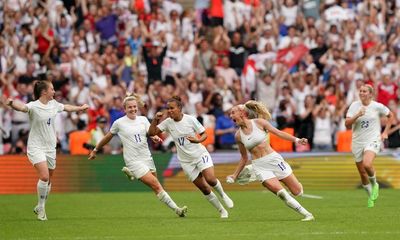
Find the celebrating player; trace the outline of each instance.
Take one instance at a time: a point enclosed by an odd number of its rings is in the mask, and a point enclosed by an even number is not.
[[[144,116],[137,116],[138,104],[140,101],[136,95],[129,95],[124,99],[123,104],[126,115],[120,118],[113,123],[110,130],[100,141],[90,154],[89,159],[95,159],[97,151],[110,141],[113,137],[113,135],[117,135],[120,137],[123,147],[123,155],[126,166],[121,170],[132,179],[137,178],[152,189],[157,196],[159,200],[166,204],[170,208],[180,217],[184,217],[187,211],[187,206],[180,208],[177,205],[163,188],[158,180],[156,176],[156,169],[149,148],[147,140],[147,132],[150,125],[149,121]],[[157,142],[161,140],[157,135],[151,139]]]
[[[360,175],[363,187],[367,192],[368,196],[367,207],[374,207],[374,204],[379,194],[379,184],[377,183],[375,170],[373,166],[373,161],[377,153],[380,151],[381,141],[388,138],[388,132],[390,128],[393,117],[393,113],[388,108],[382,104],[372,100],[374,91],[371,85],[363,85],[359,91],[360,100],[353,102],[350,106],[346,116],[345,124],[347,128],[352,128],[352,152],[355,158],[357,168]],[[385,129],[381,134],[380,116],[382,115],[388,117]]]
[[[163,112],[158,112],[154,118],[149,129],[149,136],[155,136],[164,131],[168,132],[172,136],[177,148],[177,154],[183,170],[188,177],[190,181],[194,183],[197,188],[204,194],[206,198],[219,212],[221,218],[228,218],[228,213],[222,205],[215,194],[211,190],[210,186],[212,186],[222,198],[223,201],[228,208],[232,208],[234,206],[233,202],[225,192],[219,180],[215,177],[214,172],[213,163],[210,155],[206,148],[201,144],[207,137],[204,127],[200,124],[196,118],[182,113],[182,103],[180,97],[175,96],[167,101],[168,118],[160,123],[159,122],[163,115]],[[200,138],[196,137],[196,133],[200,135]]]
[[[279,130],[274,127],[267,121],[272,117],[264,105],[256,101],[249,101],[242,105],[238,105],[232,108],[230,116],[235,123],[240,127],[236,133],[235,137],[239,147],[241,158],[235,172],[226,179],[236,180],[248,161],[247,151],[249,151],[252,157],[252,164],[256,177],[262,184],[262,185],[275,194],[290,207],[304,216],[303,221],[309,221],[314,220],[314,216],[309,212],[282,187],[280,181],[284,183],[289,189],[294,196],[301,196],[304,192],[301,184],[294,175],[290,166],[280,155],[272,149],[269,143],[268,131],[283,139],[303,144],[307,144],[307,139],[304,138],[300,139]]]
[[[35,214],[37,214],[38,220],[47,220],[45,209],[45,203],[51,190],[51,178],[54,172],[56,165],[56,146],[57,142],[54,121],[56,114],[63,111],[71,112],[84,111],[89,107],[85,104],[81,106],[74,106],[60,103],[53,99],[55,93],[54,88],[52,83],[48,81],[37,81],[34,85],[34,96],[36,100],[25,104],[14,102],[13,99],[7,99],[6,104],[15,110],[28,113],[31,127],[30,130],[27,145],[27,153],[29,161],[32,163],[37,172],[39,179],[37,183],[38,204],[34,209]]]

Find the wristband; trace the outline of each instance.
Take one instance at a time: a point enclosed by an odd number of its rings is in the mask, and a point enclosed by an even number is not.
[[[95,152],[99,151],[98,150],[96,147],[92,150]]]
[[[293,141],[297,144],[302,140],[299,138],[295,138],[295,141]]]

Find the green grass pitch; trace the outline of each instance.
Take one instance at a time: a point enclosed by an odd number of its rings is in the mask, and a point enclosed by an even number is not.
[[[310,239],[381,239],[390,240],[400,239],[400,192],[396,190],[381,190],[380,196],[374,208],[370,209],[366,207],[366,195],[363,190],[343,191],[312,191],[307,194],[322,195],[323,199],[313,199],[299,198],[300,202],[316,216],[316,222],[300,222],[301,216],[289,208],[275,196],[260,187],[260,191],[229,192],[235,203],[235,208],[231,210],[229,219],[220,219],[218,213],[204,198],[200,192],[171,192],[170,194],[179,205],[187,205],[189,209],[188,216],[184,218],[179,218],[150,192],[112,193],[51,194],[46,209],[49,220],[45,222],[37,221],[32,211],[36,201],[36,195],[0,195],[0,239],[37,240],[41,239],[56,240],[137,239],[162,240],[167,239],[210,240],[261,239],[293,239],[297,240]]]

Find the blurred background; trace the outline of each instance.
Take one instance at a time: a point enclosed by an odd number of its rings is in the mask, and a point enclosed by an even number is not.
[[[273,125],[296,136],[309,139],[309,146],[297,146],[271,135],[271,145],[286,157],[305,187],[324,188],[354,188],[360,185],[351,153],[351,131],[344,128],[344,117],[347,107],[358,98],[358,89],[364,82],[374,86],[376,100],[389,107],[396,119],[391,126],[389,140],[385,142],[382,156],[377,158],[378,177],[389,187],[399,188],[400,106],[399,99],[400,67],[400,0],[390,0],[186,0],[6,0],[0,2],[0,94],[3,99],[11,97],[23,103],[32,101],[33,83],[39,79],[47,79],[53,82],[56,91],[55,100],[76,105],[87,104],[91,107],[86,113],[62,113],[57,116],[58,155],[56,180],[55,191],[117,191],[143,188],[126,182],[119,170],[123,165],[120,140],[116,137],[102,150],[105,155],[92,162],[86,160],[89,151],[104,135],[115,120],[124,115],[122,102],[126,92],[136,92],[146,104],[139,111],[151,121],[155,113],[165,107],[165,101],[173,95],[181,96],[184,102],[184,112],[197,117],[207,130],[208,138],[204,144],[212,154],[218,175],[222,179],[232,172],[239,158],[233,136],[236,129],[228,114],[233,105],[253,99],[263,102],[273,114]],[[0,104],[0,156],[0,189],[0,193],[23,193],[34,192],[34,171],[25,157],[27,137],[30,129],[28,116]],[[176,163],[175,148],[168,135],[164,135],[163,144],[151,145],[160,178],[168,189],[180,190],[191,189]],[[246,189],[235,185],[230,188]],[[387,124],[382,118],[382,128]]]

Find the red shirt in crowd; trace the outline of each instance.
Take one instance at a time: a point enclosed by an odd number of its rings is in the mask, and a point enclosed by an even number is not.
[[[38,45],[38,47],[37,52],[38,50],[39,54],[45,54],[49,47],[51,42],[43,36],[42,32],[39,29],[36,34],[36,41]],[[54,34],[53,30],[50,27],[47,31],[47,35],[52,38],[53,38]]]
[[[211,17],[222,18],[224,17],[223,6],[223,0],[211,0],[210,9],[210,15]]]
[[[101,107],[97,109],[91,109],[91,108],[87,110],[88,117],[89,121],[88,123],[87,130],[90,131],[96,128],[96,119],[101,116],[106,116],[106,109],[103,107]]]
[[[377,101],[381,103],[386,106],[387,106],[390,100],[394,100],[397,101],[397,93],[398,87],[395,83],[391,83],[387,84],[379,83],[378,86]]]

